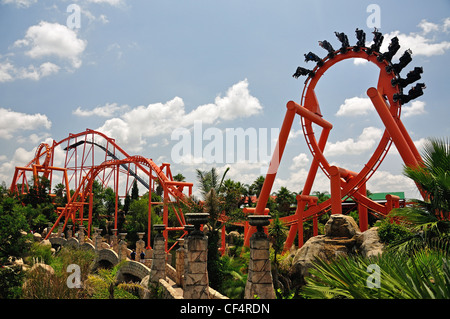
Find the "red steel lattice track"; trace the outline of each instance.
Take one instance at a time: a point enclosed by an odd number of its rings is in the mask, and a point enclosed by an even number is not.
[[[114,227],[117,229],[119,198],[125,196],[119,196],[120,184],[124,177],[125,181],[122,186],[125,190],[125,194],[129,193],[134,180],[138,181],[149,190],[149,206],[147,240],[147,247],[150,248],[151,228],[151,205],[163,205],[163,223],[167,226],[164,235],[167,239],[169,231],[176,231],[183,230],[186,222],[182,211],[176,203],[183,202],[192,194],[193,183],[174,181],[169,164],[164,162],[161,166],[156,165],[151,159],[140,156],[131,156],[118,146],[114,140],[100,132],[89,129],[77,134],[71,134],[66,138],[58,142],[53,141],[52,145],[42,144],[38,147],[33,160],[23,167],[16,167],[11,187],[12,192],[24,193],[28,191],[28,180],[27,173],[31,173],[35,184],[40,176],[47,178],[50,182],[50,190],[57,179],[58,171],[67,194],[67,202],[64,207],[58,207],[58,217],[47,236],[63,221],[63,231],[71,219],[75,226],[87,222],[87,236],[91,234],[93,202],[93,196],[92,187],[94,180],[98,180],[103,187],[111,187],[115,193]],[[157,182],[163,189],[163,202],[153,202],[150,190],[154,190]],[[168,209],[170,204],[173,209],[179,226],[168,226]],[[54,165],[56,153],[60,155],[64,152],[64,162],[61,168]],[[168,248],[166,239],[166,252],[174,246]],[[75,189],[75,192],[71,195],[70,189]],[[182,192],[187,188],[187,193]]]

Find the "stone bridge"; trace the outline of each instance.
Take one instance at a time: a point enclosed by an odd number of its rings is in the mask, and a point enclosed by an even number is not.
[[[116,277],[116,281],[121,282],[127,282],[131,281],[140,283],[146,276],[150,275],[150,269],[142,263],[135,261],[129,260],[122,265],[117,273]]]

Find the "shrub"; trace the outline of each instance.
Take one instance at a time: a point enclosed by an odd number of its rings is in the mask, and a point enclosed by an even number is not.
[[[411,235],[411,232],[404,226],[396,223],[392,223],[386,218],[379,223],[378,234],[382,242],[386,244],[390,244],[401,240]]]

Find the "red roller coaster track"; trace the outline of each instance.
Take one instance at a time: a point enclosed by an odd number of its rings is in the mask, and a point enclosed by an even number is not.
[[[167,226],[164,235],[167,239],[168,231],[184,230],[185,221],[182,210],[175,203],[181,201],[185,202],[187,196],[192,194],[192,183],[174,181],[169,164],[164,162],[161,166],[156,165],[151,159],[140,156],[131,156],[118,146],[114,140],[100,132],[89,129],[77,134],[71,134],[66,138],[58,142],[53,141],[52,145],[42,144],[38,147],[34,158],[25,167],[16,167],[11,187],[12,192],[24,193],[28,191],[28,180],[27,173],[31,174],[35,183],[39,181],[38,176],[42,176],[50,180],[50,190],[52,185],[58,182],[58,171],[62,182],[65,187],[67,196],[67,205],[58,208],[58,216],[57,220],[47,235],[47,238],[55,227],[63,220],[63,231],[70,220],[77,226],[87,221],[87,235],[90,236],[92,223],[93,196],[92,187],[94,180],[99,180],[103,187],[111,187],[116,193],[114,220],[115,229],[117,229],[119,193],[121,189],[125,194],[129,193],[134,180],[139,181],[145,188],[154,190],[156,182],[162,187],[164,202],[154,202],[151,198],[151,192],[149,192],[149,213],[153,205],[163,205],[163,223]],[[173,207],[179,226],[168,226],[168,208],[170,204]],[[147,247],[150,247],[151,227],[151,214],[148,213]],[[55,167],[56,154],[64,152],[64,164]],[[70,189],[76,189],[71,196]],[[183,193],[186,187],[188,194]]]
[[[298,233],[298,246],[303,246],[303,222],[312,219],[314,235],[317,235],[317,218],[323,213],[331,210],[332,214],[342,213],[342,201],[351,197],[358,205],[360,229],[364,231],[368,226],[368,212],[374,212],[386,216],[393,207],[398,207],[398,198],[388,194],[386,205],[382,205],[366,197],[366,183],[380,166],[393,142],[406,166],[416,166],[422,164],[422,159],[401,120],[400,115],[402,100],[395,97],[404,96],[402,88],[398,83],[406,80],[400,78],[398,65],[394,65],[386,58],[389,54],[384,54],[363,46],[344,46],[339,50],[326,49],[330,52],[327,57],[314,59],[318,63],[313,70],[300,69],[300,75],[308,75],[299,104],[289,100],[275,150],[259,197],[255,208],[244,208],[244,212],[256,214],[269,214],[266,206],[295,116],[299,114],[307,145],[313,155],[313,159],[301,195],[297,195],[297,206],[295,214],[281,219],[291,228],[285,244],[285,251],[291,247]],[[185,220],[182,211],[174,205],[192,194],[192,183],[174,181],[169,164],[156,165],[152,160],[141,156],[130,156],[116,144],[114,140],[99,132],[87,129],[84,133],[72,134],[59,142],[53,141],[52,145],[42,144],[38,147],[34,159],[25,166],[16,168],[11,187],[11,191],[23,193],[28,191],[27,173],[31,173],[36,184],[40,175],[50,180],[50,186],[59,175],[67,193],[67,202],[65,206],[58,209],[58,218],[51,231],[64,219],[63,229],[71,219],[74,225],[88,222],[88,237],[91,232],[92,219],[93,181],[98,180],[105,186],[112,187],[116,195],[114,220],[117,227],[119,188],[123,188],[125,195],[131,189],[132,181],[136,180],[148,189],[153,190],[156,181],[163,187],[164,202],[152,202],[150,191],[147,237],[147,246],[150,247],[151,218],[151,205],[163,205],[163,223],[167,226],[164,235],[166,239],[170,230],[184,230]],[[377,85],[367,90],[367,94],[386,128],[372,156],[359,173],[330,165],[323,153],[333,124],[323,118],[315,92],[316,85],[325,72],[337,63],[352,58],[362,58],[377,66],[380,70]],[[322,203],[318,203],[317,198],[310,194],[319,167],[330,180],[331,198]],[[173,206],[179,226],[168,226],[168,205]],[[237,224],[245,227],[245,244],[248,245],[250,237],[256,230],[246,222]],[[319,140],[316,139],[313,124],[321,130]],[[57,153],[61,158],[64,153],[64,161],[57,166]],[[222,253],[225,245],[225,231],[222,231]],[[182,192],[187,187],[188,195]],[[87,218],[84,207],[88,207]],[[76,189],[71,196],[70,189]],[[224,223],[226,216],[221,217]],[[391,55],[396,53],[389,51]]]

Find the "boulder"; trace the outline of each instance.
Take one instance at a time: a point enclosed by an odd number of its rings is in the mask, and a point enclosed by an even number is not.
[[[33,238],[35,242],[41,242],[43,239],[41,234],[37,233],[33,233]]]
[[[380,240],[378,233],[378,227],[373,227],[362,233],[357,236],[356,237],[359,252],[365,257],[370,257],[380,255],[382,254],[384,248],[384,244]]]
[[[361,233],[358,226],[352,217],[339,214],[335,214],[330,217],[325,226],[325,235],[319,235],[311,238],[299,249],[290,256],[294,256],[288,259],[291,263],[289,272],[291,280],[295,284],[305,284],[305,277],[310,276],[309,270],[312,266],[316,258],[329,261],[339,256],[345,256],[359,253],[366,257],[374,256],[382,253],[383,245],[380,241],[378,235],[377,228],[371,228],[365,232]]]
[[[351,216],[340,214],[335,214],[330,216],[330,218],[325,225],[324,232],[325,232],[325,236],[330,237],[342,237],[351,238],[358,233],[360,233],[359,227]]]
[[[54,275],[55,273],[54,269],[49,265],[42,263],[36,263],[31,267],[30,272],[41,272],[45,273],[49,275]]]
[[[52,245],[49,239],[46,239],[42,240],[39,244],[43,246],[49,246],[51,247]]]

